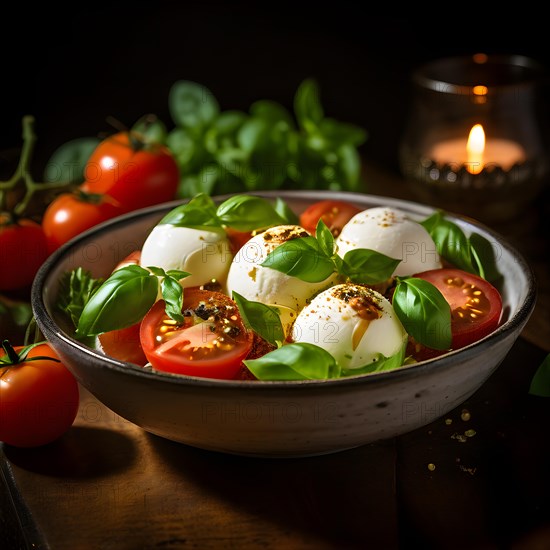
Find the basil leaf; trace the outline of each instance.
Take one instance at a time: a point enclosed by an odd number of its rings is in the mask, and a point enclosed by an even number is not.
[[[185,271],[179,270],[167,270],[166,275],[178,281],[187,277],[191,274],[190,273]]]
[[[318,86],[315,80],[311,79],[305,79],[299,86],[294,97],[294,109],[296,118],[300,127],[308,131],[314,131],[324,117],[324,112],[320,100],[320,94]]]
[[[269,343],[276,346],[280,346],[285,338],[284,332],[277,309],[260,302],[250,301],[233,290],[232,298],[237,303],[243,322],[247,328],[255,332]]]
[[[390,357],[387,357],[380,353],[377,357],[376,360],[360,368],[346,369],[342,369],[342,376],[352,376],[392,370],[402,367],[405,357],[406,344],[400,349],[400,351]]]
[[[92,278],[91,272],[80,267],[64,273],[60,280],[56,306],[61,311],[67,315],[71,320],[75,328],[77,327],[83,310],[85,306],[104,281],[101,279]]]
[[[178,227],[203,228],[221,228],[220,222],[216,215],[216,206],[213,200],[206,194],[200,193],[188,202],[173,209],[160,220],[159,225],[164,224],[169,224]]]
[[[502,276],[497,267],[497,261],[495,251],[490,241],[481,235],[476,233],[472,233],[469,238],[471,258],[476,271],[481,277],[493,283],[502,278]]]
[[[300,380],[338,378],[340,375],[340,368],[332,355],[321,347],[308,343],[292,343],[281,347],[257,359],[242,361],[258,380]]]
[[[117,270],[107,279],[103,283],[91,297],[84,307],[79,320],[76,333],[82,336],[90,336],[110,331],[128,327],[140,321],[155,302],[158,292],[158,278],[146,269],[136,265],[130,265]]]
[[[252,116],[263,119],[273,124],[282,121],[286,123],[290,129],[294,124],[292,117],[285,107],[284,107],[279,103],[269,100],[258,100],[251,105],[249,111]]]
[[[448,350],[451,346],[452,339],[451,328],[451,308],[439,290],[432,284],[422,279],[412,277],[399,280],[394,292],[392,303],[395,311],[407,332],[419,343],[431,348],[441,350]]]
[[[184,319],[182,312],[183,300],[183,289],[177,280],[171,277],[167,276],[161,280],[161,290],[162,296],[165,302],[165,311],[168,316],[179,323],[183,323]]]
[[[291,225],[299,225],[299,217],[295,213],[281,197],[277,197],[276,199],[274,208],[277,213],[284,221],[283,223]]]
[[[160,279],[161,294],[165,302],[165,312],[170,318],[182,324],[184,320],[182,313],[183,299],[183,289],[178,281],[190,275],[190,273],[179,270],[170,270],[166,272],[161,268],[153,266],[147,266],[148,270]]]
[[[324,220],[320,219],[319,220],[316,227],[316,234],[315,236],[318,243],[321,251],[329,258],[333,256],[335,251],[335,242],[333,234],[323,221]]]
[[[324,254],[318,242],[313,236],[293,239],[285,242],[273,250],[266,258],[261,265],[298,278],[306,282],[314,283],[321,282],[328,278],[335,270],[334,262]]]
[[[197,153],[198,145],[194,137],[190,131],[182,128],[175,128],[166,136],[166,143],[179,166],[185,168],[189,166],[192,162]]]
[[[179,80],[173,84],[169,92],[168,104],[171,116],[176,126],[192,128],[201,128],[210,125],[218,115],[220,111],[219,105],[216,99],[208,88],[202,85],[188,80]]]
[[[367,134],[364,129],[352,124],[342,122],[326,117],[320,122],[319,129],[324,138],[330,143],[332,147],[337,147],[343,144],[350,144],[357,147],[363,144],[367,138]]]
[[[443,215],[441,211],[436,211],[427,218],[419,222],[431,235],[433,230],[435,229],[442,219]]]
[[[285,121],[272,122],[266,119],[253,117],[244,124],[239,132],[238,143],[246,155],[246,162],[245,169],[242,174],[244,183],[249,190],[260,189],[273,189],[280,188],[287,177],[287,167],[292,160],[290,156],[289,145],[289,138],[290,130],[288,125]]]
[[[361,168],[362,166],[360,155],[354,145],[348,144],[342,144],[336,151],[338,160],[333,168],[334,174],[333,179],[337,180],[330,184],[330,189],[343,189],[353,191],[360,191]]]
[[[31,321],[33,317],[32,307],[29,303],[17,301],[18,302],[14,302],[10,305],[9,312],[14,324],[18,327],[27,327]],[[0,303],[0,311],[6,306]]]
[[[256,229],[261,229],[277,225],[284,224],[285,220],[280,216],[270,202],[263,198],[251,195],[235,195],[219,205],[217,211],[217,217],[224,225],[240,231],[248,231]]]
[[[550,354],[548,354],[536,371],[531,381],[528,394],[543,397],[550,397]]]
[[[65,182],[75,184],[79,184],[85,181],[85,169],[87,161],[100,142],[100,138],[86,137],[71,140],[65,143],[55,150],[51,156],[44,170],[44,180],[46,183],[61,182]]]
[[[352,282],[371,285],[380,283],[390,279],[401,260],[392,258],[376,251],[369,249],[351,249],[343,256],[343,264],[341,270]]]
[[[460,227],[451,221],[441,218],[438,224],[431,229],[430,234],[436,245],[438,253],[457,267],[471,273],[476,273],[471,261],[470,246],[468,239]]]
[[[166,126],[163,121],[153,114],[147,114],[140,118],[132,127],[131,132],[137,134],[140,140],[147,144],[155,143],[164,144],[167,138],[167,131]]]
[[[234,148],[236,144],[236,136],[240,128],[248,118],[247,114],[241,111],[229,110],[221,113],[207,131],[204,138],[206,150],[214,156],[219,151]]]

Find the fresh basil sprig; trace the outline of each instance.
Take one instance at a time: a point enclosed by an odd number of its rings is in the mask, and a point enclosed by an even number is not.
[[[401,260],[392,258],[373,250],[367,249],[351,249],[344,256],[341,271],[353,282],[360,284],[374,285],[389,279],[394,272]]]
[[[83,310],[85,306],[104,281],[102,278],[93,278],[91,272],[81,267],[79,267],[63,274],[60,280],[57,301],[57,308],[68,316],[76,329]]]
[[[458,225],[444,217],[442,211],[438,211],[419,223],[428,231],[436,245],[436,249],[441,256],[457,267],[493,282],[502,277],[496,266],[495,252],[490,242],[484,237],[477,233],[473,233],[468,237]]]
[[[298,380],[331,379],[353,376],[396,369],[403,365],[405,353],[405,345],[395,354],[389,358],[380,353],[376,360],[360,368],[348,369],[342,369],[332,355],[321,347],[311,343],[298,342],[285,345],[257,359],[245,360],[244,363],[258,380]]]
[[[158,132],[158,140],[170,149],[182,174],[177,197],[191,197],[200,192],[211,195],[234,194],[261,189],[293,188],[358,190],[362,179],[360,156],[357,148],[369,137],[364,129],[326,116],[321,102],[319,84],[309,77],[296,89],[292,113],[277,101],[261,99],[252,103],[248,111],[222,110],[218,101],[206,86],[187,80],[174,81],[169,93],[169,110],[174,127],[169,133]]]
[[[315,283],[323,281],[336,271],[333,259],[324,253],[318,240],[312,236],[305,236],[307,237],[298,238],[287,241],[273,250],[266,258],[261,265],[284,273],[290,276],[294,276],[306,282]]]
[[[76,331],[76,335],[81,337],[98,335],[104,332],[126,328],[141,321],[157,299],[160,284],[162,295],[166,303],[166,313],[177,322],[183,320],[181,312],[183,293],[178,281],[190,274],[176,270],[165,272],[160,268],[151,267],[147,268],[136,265],[129,265],[116,270],[108,277],[91,297],[82,310]]]
[[[233,300],[237,303],[243,322],[248,329],[252,330],[272,345],[279,347],[282,345],[285,337],[279,314],[276,308],[260,302],[249,300],[233,290],[232,296]]]
[[[286,224],[299,225],[299,218],[297,215],[288,205],[281,197],[277,197],[275,201],[274,207],[276,212],[282,218]]]
[[[249,195],[235,195],[220,204],[217,210],[217,216],[221,224],[240,231],[249,231],[287,223],[287,220],[282,217],[268,200],[257,196]]]
[[[316,345],[304,342],[287,344],[256,359],[242,361],[258,380],[305,380],[338,378],[340,374],[340,368],[335,359],[329,352]]]
[[[394,309],[405,329],[417,342],[431,348],[439,350],[450,350],[452,340],[451,327],[451,308],[439,290],[432,284],[420,278],[410,277],[398,280],[393,296],[392,303]]]
[[[282,244],[269,253],[261,265],[298,278],[304,281],[314,283],[323,281],[333,274],[337,273],[352,282],[363,284],[376,284],[388,280],[401,260],[392,258],[373,250],[367,249],[356,249],[349,251],[341,258],[337,253],[334,237],[324,222],[320,219],[317,225],[315,237],[309,236],[293,239]]]
[[[387,357],[380,353],[374,361],[358,368],[348,369],[342,369],[341,376],[345,377],[393,370],[402,366],[405,358],[406,342],[397,353],[389,357]]]
[[[257,229],[263,229],[277,225],[295,223],[295,218],[292,214],[290,209],[283,200],[279,198],[274,207],[267,199],[252,195],[234,195],[217,206],[208,195],[201,193],[188,202],[177,207],[172,210],[162,218],[159,224],[168,224],[180,227],[221,229],[228,227],[240,231],[249,231]]]
[[[183,289],[178,281],[190,275],[189,273],[181,270],[169,270],[165,272],[162,268],[152,267],[148,267],[152,274],[158,277],[160,281],[161,294],[166,305],[165,310],[168,316],[179,323],[183,323],[184,319],[182,314],[183,298]]]
[[[213,200],[207,195],[203,193],[199,193],[188,202],[173,209],[160,220],[159,225],[168,224],[178,227],[200,228],[221,227],[216,212],[216,206]]]

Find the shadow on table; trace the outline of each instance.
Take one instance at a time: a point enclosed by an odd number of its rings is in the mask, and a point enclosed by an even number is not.
[[[74,426],[58,440],[47,445],[35,449],[18,448],[7,445],[3,446],[4,454],[10,462],[26,470],[48,476],[77,479],[91,479],[126,470],[136,460],[136,445],[130,437],[121,433],[97,428]]]
[[[242,457],[195,449],[150,435],[152,446],[170,467],[182,473],[200,487],[201,491],[212,498],[221,499],[261,520],[279,524],[281,530],[309,534],[328,543],[333,539],[341,547],[354,547],[367,541],[375,548],[395,548],[397,541],[394,471],[395,449],[393,440],[334,454],[308,458],[276,459]]]
[[[528,395],[531,377],[545,353],[520,338],[504,362],[483,387],[460,407],[429,425],[398,438],[330,455],[297,459],[263,459],[234,456],[199,450],[148,435],[152,446],[169,468],[192,480],[203,493],[264,520],[276,521],[281,528],[311,534],[327,542],[338,541],[338,545],[411,548],[486,548],[515,546],[524,550],[537,547],[533,541],[550,543],[547,530],[550,526],[550,451],[548,429],[550,422],[550,401]]]

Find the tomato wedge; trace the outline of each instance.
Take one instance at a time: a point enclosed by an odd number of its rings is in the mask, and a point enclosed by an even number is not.
[[[460,349],[486,336],[495,330],[499,325],[502,312],[502,298],[499,291],[488,281],[476,275],[454,268],[443,268],[427,271],[414,275],[431,283],[439,289],[451,307],[451,319],[452,349]],[[444,352],[424,348],[416,350],[415,357],[420,360],[440,355]]]
[[[143,366],[147,363],[147,359],[142,349],[140,338],[140,322],[127,328],[110,331],[98,335],[98,340],[101,350],[107,355],[123,361],[134,363],[138,365]]]
[[[146,315],[141,323],[140,338],[143,350],[148,360],[155,369],[173,373],[209,378],[224,379],[231,379],[236,376],[252,345],[253,333],[245,327],[236,304],[230,297],[220,292],[193,288],[185,288],[183,308],[184,324],[178,324],[165,313],[165,301],[159,300]]]
[[[312,203],[300,216],[300,225],[311,234],[314,234],[318,222],[321,218],[336,238],[339,235],[344,225],[355,215],[362,210],[349,202],[329,199]]]

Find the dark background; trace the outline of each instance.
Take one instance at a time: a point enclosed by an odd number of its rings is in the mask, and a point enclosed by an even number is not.
[[[0,152],[20,147],[21,117],[27,113],[35,115],[38,139],[34,163],[38,174],[55,148],[71,138],[114,131],[105,119],[110,115],[130,126],[144,113],[155,113],[170,126],[167,99],[171,84],[179,79],[193,80],[209,87],[223,108],[247,109],[255,99],[273,99],[291,108],[293,95],[299,83],[308,76],[318,79],[326,115],[363,126],[368,132],[368,141],[360,148],[363,156],[392,171],[398,171],[397,148],[406,118],[410,93],[410,74],[414,68],[427,61],[445,56],[477,53],[506,53],[526,55],[547,65],[547,32],[519,19],[497,21],[465,18],[455,20],[432,11],[413,21],[407,18],[369,17],[367,4],[339,1],[331,4],[267,3],[116,2],[106,5],[82,2],[63,10],[43,6],[31,9],[26,3],[4,15],[1,39],[4,70]]]

